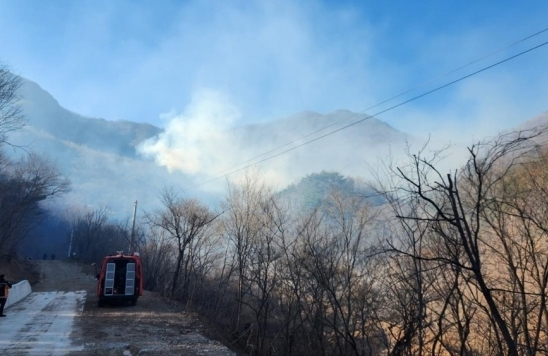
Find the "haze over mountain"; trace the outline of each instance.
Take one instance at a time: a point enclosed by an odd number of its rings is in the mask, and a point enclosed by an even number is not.
[[[62,108],[54,98],[32,81],[24,80],[20,91],[23,111],[28,124],[21,130],[11,134],[10,143],[48,156],[72,182],[72,191],[65,196],[51,203],[61,208],[69,205],[97,207],[107,206],[119,217],[130,216],[135,199],[139,201],[139,208],[148,210],[158,206],[158,196],[164,186],[185,190],[186,196],[196,196],[209,202],[222,198],[227,179],[235,179],[250,165],[257,162],[267,182],[281,189],[311,173],[323,171],[334,171],[357,178],[367,176],[368,166],[391,153],[401,154],[405,145],[415,139],[377,119],[345,110],[339,110],[325,115],[308,111],[265,123],[236,127],[217,127],[215,114],[222,119],[229,114],[222,110],[212,110],[209,104],[207,114],[186,113],[163,128],[144,123],[125,121],[114,121],[85,117]],[[7,149],[8,154],[21,155],[24,151]],[[356,121],[362,121],[343,130],[338,130]]]
[[[35,83],[25,79],[20,90],[23,113],[27,124],[23,129],[12,133],[9,139],[10,143],[22,149],[6,149],[7,154],[20,155],[29,150],[44,154],[58,166],[61,172],[71,180],[72,186],[71,192],[52,203],[61,207],[68,205],[98,207],[108,206],[116,214],[131,212],[134,200],[140,200],[140,206],[147,206],[155,201],[159,189],[164,185],[185,184],[189,182],[184,175],[175,173],[169,174],[165,168],[159,167],[152,161],[142,159],[136,154],[135,146],[143,140],[159,133],[160,129],[148,124],[139,124],[126,121],[111,121],[84,117],[60,107],[55,99]]]

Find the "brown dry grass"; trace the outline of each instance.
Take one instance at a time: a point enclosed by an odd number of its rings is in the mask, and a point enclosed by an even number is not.
[[[6,279],[12,283],[16,283],[23,280],[28,280],[31,285],[35,284],[39,281],[40,277],[40,273],[33,261],[13,259],[9,261],[5,260],[0,260],[0,274],[4,274]]]

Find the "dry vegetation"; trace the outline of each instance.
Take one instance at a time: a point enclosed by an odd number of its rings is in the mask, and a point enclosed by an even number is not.
[[[446,175],[436,169],[438,156],[411,155],[407,167],[384,167],[385,171],[379,171],[377,189],[387,202],[381,206],[370,206],[366,199],[335,192],[314,211],[296,211],[261,184],[257,177],[249,176],[243,184],[230,186],[222,214],[213,220],[202,210],[171,192],[164,209],[148,216],[151,225],[144,248],[148,288],[160,291],[196,308],[233,335],[233,343],[248,355],[379,355],[539,355],[547,353],[548,315],[546,287],[548,282],[548,248],[546,244],[547,176],[545,163],[548,153],[537,142],[545,134],[541,129],[502,135],[491,141],[480,142],[469,148],[470,158],[464,167]]]
[[[397,167],[387,165],[378,170],[376,189],[386,204],[372,206],[367,198],[335,191],[313,210],[305,209],[295,201],[285,201],[261,182],[260,177],[249,174],[243,182],[229,184],[221,211],[214,212],[199,201],[182,197],[174,190],[166,189],[162,195],[163,208],[148,213],[134,230],[126,224],[110,223],[106,209],[72,215],[68,226],[76,258],[86,262],[96,262],[107,253],[126,249],[130,240],[143,257],[146,289],[178,301],[200,313],[230,336],[229,345],[251,355],[548,355],[548,178],[545,127],[501,135],[492,140],[477,143],[469,148],[468,162],[446,174],[438,169],[442,151],[426,157],[424,151],[409,155],[408,165]],[[8,170],[0,165],[5,191],[24,192],[15,199],[8,194],[0,194],[0,258],[7,258],[29,225],[27,220],[39,211],[37,202],[48,194],[56,194],[66,187],[52,167],[31,159],[18,170]],[[11,129],[0,122],[0,136]],[[16,203],[13,209],[3,203]]]
[[[214,212],[198,201],[180,197],[175,190],[166,189],[162,196],[163,208],[146,214],[133,233],[135,246],[143,256],[146,289],[178,301],[198,312],[216,325],[231,347],[249,355],[539,355],[547,354],[548,314],[546,287],[548,282],[548,256],[546,215],[548,198],[546,164],[548,154],[538,142],[545,135],[541,129],[502,135],[491,141],[480,142],[470,148],[468,163],[447,175],[437,170],[439,153],[429,158],[421,153],[410,155],[408,166],[379,168],[376,188],[386,204],[372,206],[367,198],[335,191],[313,210],[299,209],[296,200],[285,201],[263,184],[257,175],[249,174],[243,182],[229,185],[222,211]],[[71,223],[75,250],[91,262],[101,257],[106,249],[123,249],[129,239],[128,227],[111,225],[102,212],[81,215]]]
[[[0,273],[5,275],[5,279],[13,283],[16,283],[23,280],[28,280],[32,284],[36,284],[39,280],[39,271],[31,261],[14,259],[10,259],[9,261],[0,261]]]

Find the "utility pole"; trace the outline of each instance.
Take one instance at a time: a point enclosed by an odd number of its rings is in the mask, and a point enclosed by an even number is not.
[[[132,226],[130,241],[130,244],[128,250],[128,254],[131,254],[134,243],[135,226],[136,214],[138,201],[136,200],[134,203],[134,208]]]
[[[69,242],[68,258],[72,257],[71,256],[71,252],[73,239],[73,235],[74,229],[71,230],[70,244]]]

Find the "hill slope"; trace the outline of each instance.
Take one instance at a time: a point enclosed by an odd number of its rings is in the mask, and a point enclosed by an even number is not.
[[[249,159],[259,156],[259,160],[274,155],[275,157],[261,163],[268,178],[281,189],[308,174],[323,171],[337,171],[346,175],[361,176],[367,171],[366,163],[388,154],[389,150],[402,146],[409,137],[379,120],[342,110],[325,115],[312,112],[304,112],[285,118],[258,125],[248,125],[226,130],[223,134],[225,139],[224,146],[213,142],[203,143],[195,147],[173,146],[173,142],[192,134],[185,131],[166,138],[165,130],[152,125],[127,121],[111,121],[85,117],[62,108],[51,95],[29,80],[24,80],[20,93],[23,99],[22,106],[27,122],[27,126],[9,136],[11,143],[46,155],[52,159],[72,182],[72,191],[61,199],[50,203],[60,208],[72,205],[85,205],[93,207],[107,206],[121,217],[131,216],[134,200],[139,201],[139,208],[150,209],[157,206],[159,192],[164,186],[191,187],[219,176],[218,172],[240,166]],[[196,173],[186,172],[157,164],[155,154],[145,156],[140,154],[138,148],[145,142],[157,142],[165,139],[168,156],[177,151],[198,151],[202,165],[210,164],[209,170]],[[219,179],[214,186],[209,186],[187,193],[209,201],[217,200],[226,183],[224,179]],[[335,132],[344,126],[360,120],[364,121],[347,129]],[[24,150],[9,151],[14,155],[23,155]]]
[[[155,204],[159,189],[164,185],[185,184],[185,175],[167,172],[165,168],[159,167],[152,161],[143,159],[136,154],[135,147],[142,141],[159,133],[161,129],[148,124],[142,124],[125,121],[109,121],[101,119],[87,118],[62,108],[53,97],[39,87],[36,83],[24,79],[20,94],[23,99],[22,108],[27,124],[22,130],[12,133],[9,139],[10,143],[22,147],[24,150],[8,150],[7,153],[18,156],[30,150],[46,155],[60,168],[61,172],[71,180],[72,188],[71,192],[61,199],[50,203],[60,208],[75,205],[85,205],[93,207],[108,206],[112,212],[119,213],[121,217],[128,216],[131,212],[135,199],[143,206]]]

